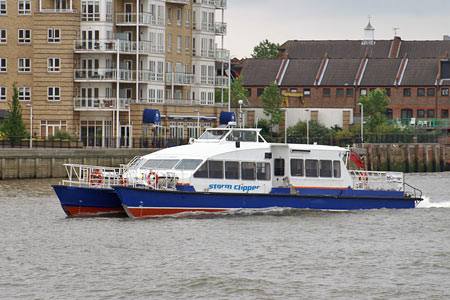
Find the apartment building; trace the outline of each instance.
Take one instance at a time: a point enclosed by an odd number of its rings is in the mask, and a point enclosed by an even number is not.
[[[0,0],[0,109],[8,109],[7,101],[13,95],[13,82],[17,85],[25,123],[35,137],[50,137],[58,131],[66,131],[82,140],[86,146],[99,147],[130,146],[132,142],[142,137],[163,136],[173,138],[195,137],[205,127],[218,125],[220,111],[228,109],[222,101],[216,102],[215,89],[226,92],[230,85],[224,71],[229,65],[229,51],[223,48],[223,37],[226,33],[226,24],[223,20],[227,0],[25,0]],[[143,113],[147,109],[160,112],[162,120],[161,124],[144,123]]]

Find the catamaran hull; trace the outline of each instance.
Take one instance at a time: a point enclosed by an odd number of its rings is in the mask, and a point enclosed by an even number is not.
[[[126,214],[123,208],[120,200],[113,189],[105,189],[84,187],[80,187],[57,185],[52,185],[53,188],[59,199],[64,212],[70,217],[90,217],[94,216],[111,217],[126,217]]]
[[[261,209],[275,207],[322,210],[352,210],[388,208],[393,209],[406,209],[415,207],[415,203],[419,198],[405,197],[403,192],[391,191],[363,191],[346,189],[336,191],[332,193],[327,189],[314,189],[312,194],[294,194],[245,194],[169,191],[152,190],[139,188],[113,186],[115,191],[119,197],[128,216],[134,218],[140,218],[176,214],[186,212],[220,212],[238,209]]]

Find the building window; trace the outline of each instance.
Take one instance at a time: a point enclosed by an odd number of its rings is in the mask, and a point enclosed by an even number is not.
[[[418,118],[422,118],[425,117],[425,110],[423,109],[418,109],[417,112],[417,116]]]
[[[447,109],[442,109],[441,112],[441,118],[448,118],[449,116],[449,110]]]
[[[170,7],[168,7],[167,17],[167,21],[168,25],[171,25],[172,23],[172,8]]]
[[[82,21],[100,21],[100,8],[99,10],[100,5],[100,1],[95,1],[89,0],[91,1],[82,1]]]
[[[179,34],[177,37],[177,53],[180,54],[181,52],[181,37]]]
[[[61,39],[60,34],[60,29],[56,28],[48,28],[48,43],[60,43]]]
[[[172,36],[173,35],[169,34],[167,40],[167,52],[170,53],[172,49]]]
[[[304,89],[303,91],[303,95],[306,96],[310,96],[311,94],[311,90],[309,89]]]
[[[27,44],[31,43],[31,30],[29,29],[19,29],[18,32],[18,43],[21,44]]]
[[[343,97],[344,95],[344,89],[342,88],[337,88],[336,91],[336,96],[339,97]]]
[[[392,109],[388,109],[390,108],[386,109],[386,117],[388,120],[392,120],[393,118],[393,113]]]
[[[7,30],[5,29],[0,29],[0,44],[6,44],[7,42]]]
[[[361,88],[360,91],[360,96],[366,96],[367,94],[367,89],[365,88]]]
[[[391,89],[390,88],[386,88],[386,90],[385,88],[386,96],[390,97],[391,95]]]
[[[185,53],[188,54],[189,54],[189,50],[190,38],[191,37],[187,36],[185,38]]]
[[[47,71],[50,72],[60,72],[60,58],[48,58],[48,67]]]
[[[185,25],[187,27],[191,26],[190,25],[190,10],[186,10]]]
[[[177,11],[177,26],[181,26],[181,22],[182,22],[181,18],[182,14],[181,8],[178,8]]]
[[[425,96],[425,89],[423,88],[418,88],[417,91],[417,96]]]
[[[441,95],[444,96],[449,96],[449,88],[442,88],[441,91]]]
[[[0,86],[0,101],[4,101],[7,100],[7,87],[2,86],[1,88]]]
[[[433,88],[428,88],[427,91],[427,96],[435,96],[435,89]]]
[[[324,88],[323,91],[323,96],[327,97],[330,96],[331,93],[330,88]]]
[[[7,72],[7,58],[0,58],[0,72]]]
[[[31,72],[31,59],[29,58],[19,58],[18,61],[18,72]]]
[[[353,95],[353,89],[351,88],[347,88],[346,91],[346,96],[348,97],[352,97]]]
[[[401,112],[401,118],[411,118],[413,117],[413,113],[412,109],[402,109]]]
[[[7,1],[5,0],[0,0],[0,15],[7,15]]]
[[[61,100],[60,91],[60,87],[48,87],[47,100],[50,101],[59,101]]]
[[[250,88],[247,89],[248,93],[248,96],[251,96],[252,92],[252,89]]]
[[[18,95],[19,101],[30,101],[31,99],[31,87],[18,87]]]
[[[257,91],[257,96],[259,97],[263,94],[264,90],[263,88],[258,88]]]
[[[430,118],[434,118],[435,116],[435,110],[433,109],[428,109],[427,112],[427,117]]]
[[[403,96],[411,96],[411,89],[409,88],[404,88],[403,91]]]
[[[31,1],[29,0],[19,0],[18,3],[18,15],[31,15]]]

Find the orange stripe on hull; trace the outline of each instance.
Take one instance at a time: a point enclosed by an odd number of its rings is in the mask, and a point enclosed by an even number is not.
[[[146,217],[161,216],[172,215],[181,213],[186,212],[208,212],[212,213],[217,212],[221,212],[228,211],[225,209],[216,209],[198,208],[200,209],[190,208],[132,208],[128,207],[127,209],[130,215],[131,214],[133,217],[138,218]]]
[[[65,211],[68,216],[88,216],[109,215],[125,215],[125,212],[123,208],[119,208],[99,207],[85,207],[63,206],[64,211]]]

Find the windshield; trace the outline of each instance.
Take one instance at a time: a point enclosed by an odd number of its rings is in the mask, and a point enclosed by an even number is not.
[[[194,170],[202,161],[203,160],[197,159],[182,159],[175,167],[175,169],[180,170]]]
[[[227,141],[233,141],[252,142],[256,142],[257,134],[255,131],[245,131],[233,130],[231,134],[227,137]]]
[[[206,130],[199,138],[199,140],[219,140],[230,131],[228,130]]]

